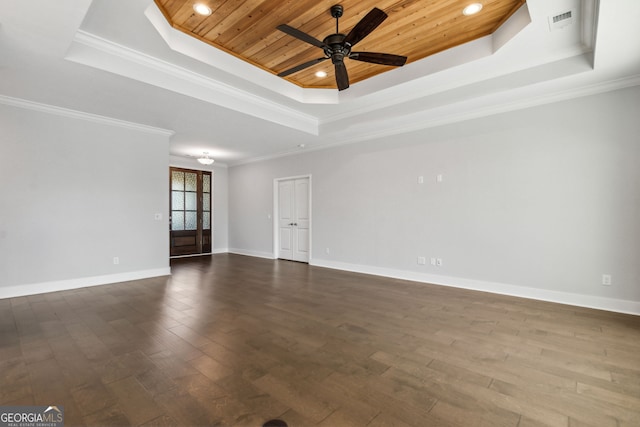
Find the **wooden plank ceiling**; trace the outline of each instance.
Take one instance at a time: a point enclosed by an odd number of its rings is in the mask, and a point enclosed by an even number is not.
[[[272,73],[276,74],[299,64],[324,56],[322,49],[303,42],[276,29],[279,24],[286,24],[321,40],[335,32],[336,22],[330,13],[331,6],[338,3],[344,7],[343,17],[339,21],[340,33],[347,34],[374,6],[388,13],[388,17],[384,22],[357,45],[357,51],[389,53],[408,57],[409,63],[493,33],[512,14],[527,0],[294,0],[154,0],[172,27]],[[304,88],[336,88],[333,66],[329,59],[285,78]],[[344,59],[351,84],[396,68]],[[461,10],[474,1],[482,3],[484,8],[476,15],[464,16]],[[196,14],[193,7],[197,2],[207,5],[213,11],[209,17]],[[314,74],[318,71],[326,71],[327,77],[319,78]]]

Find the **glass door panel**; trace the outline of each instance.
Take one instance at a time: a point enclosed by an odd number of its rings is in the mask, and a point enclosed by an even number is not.
[[[202,234],[203,238],[202,243],[202,248],[203,252],[208,253],[212,251],[212,233],[211,200],[211,174],[202,174],[202,195],[201,199],[202,203]]]
[[[174,168],[170,168],[170,187],[171,191],[170,204],[170,255],[174,256],[204,253],[210,253],[212,248],[211,239],[211,172]]]

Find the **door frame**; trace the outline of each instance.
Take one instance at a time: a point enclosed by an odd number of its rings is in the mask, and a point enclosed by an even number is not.
[[[198,253],[178,255],[171,255],[171,242],[169,242],[169,259],[185,258],[212,255],[214,252],[214,205],[215,201],[214,196],[214,189],[215,171],[212,169],[202,168],[184,164],[174,164],[174,162],[170,162],[169,167],[169,201],[168,205],[169,231],[169,239],[171,239],[171,234],[172,230],[171,225],[172,209],[172,191],[171,187],[172,183],[171,172],[174,169],[185,172],[189,172],[206,173],[210,174],[210,235],[209,237],[211,249],[208,253],[203,251]],[[203,224],[200,217],[198,217],[198,227],[201,228]],[[198,180],[201,186],[201,174]],[[201,198],[196,202],[201,205]],[[202,249],[202,242],[200,241],[199,245]],[[197,238],[201,239],[202,235]],[[202,213],[200,209],[198,213]]]
[[[312,177],[311,173],[306,175],[301,175],[278,178],[274,179],[273,186],[273,213],[272,217],[273,233],[273,251],[274,259],[278,259],[280,254],[279,251],[279,233],[278,229],[279,213],[279,183],[285,181],[300,179],[308,179],[309,185],[308,199],[309,221],[309,246],[308,250],[309,256],[309,264],[312,259],[312,227],[313,223],[312,204]]]

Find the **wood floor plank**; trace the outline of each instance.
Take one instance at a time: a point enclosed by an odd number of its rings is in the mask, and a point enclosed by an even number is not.
[[[318,399],[313,392],[301,384],[297,384],[275,377],[270,373],[252,382],[256,387],[266,393],[272,396],[280,402],[301,414],[303,414],[315,424],[321,422],[337,409],[337,406],[329,402]]]
[[[107,384],[133,375],[137,375],[151,369],[155,366],[150,358],[140,351],[133,351],[129,353],[115,355],[105,362],[94,363],[94,369],[100,376],[103,383]]]
[[[28,398],[32,396],[32,389],[26,362],[22,358],[15,358],[0,360],[0,371],[2,374],[2,387],[0,387],[0,405],[7,405],[11,402]]]
[[[640,425],[640,317],[545,302],[314,267],[305,264],[225,254],[172,261],[172,276],[0,300],[0,405],[64,405],[65,425],[224,426],[260,426],[268,419],[279,418],[294,426],[381,426],[632,427]]]
[[[353,399],[378,409],[386,418],[398,420],[400,423],[415,426],[430,425],[448,427],[453,427],[453,424],[430,413],[437,400],[425,395],[419,395],[412,401],[402,399],[396,392],[395,385],[389,381],[382,382],[370,381],[370,378],[358,375],[348,375],[341,373],[334,373],[322,382],[339,393],[346,399]],[[421,403],[416,403],[417,399]]]
[[[134,376],[137,380],[145,389],[149,393],[153,396],[177,387],[176,383],[171,379],[169,374],[159,368],[154,363],[154,367],[138,374]]]
[[[95,382],[93,383],[74,388],[70,390],[75,402],[84,417],[88,416],[97,412],[102,411],[115,406],[117,402],[115,396],[100,382]]]
[[[190,394],[185,390],[178,388],[174,388],[154,396],[154,400],[171,419],[176,420],[181,426],[215,425],[221,423],[221,419],[212,415]]]
[[[146,427],[179,427],[182,425],[166,414],[162,414],[164,415],[159,416],[148,422],[140,425]]]
[[[114,405],[99,410],[88,415],[83,418],[83,423],[80,425],[89,426],[109,427],[114,426],[124,426],[133,425],[123,412],[118,406]],[[65,407],[65,425],[67,425],[66,409]]]
[[[254,386],[251,381],[247,380],[243,376],[235,374],[219,380],[215,383],[224,390],[224,393],[238,401],[243,401],[246,405],[258,414],[262,415],[262,420],[276,419],[285,412],[290,409],[286,405],[267,393]]]
[[[593,405],[583,403],[582,405],[577,403],[578,397],[577,393],[564,392],[548,393],[542,393],[538,390],[512,385],[496,379],[489,388],[496,391],[501,394],[513,398],[518,401],[527,402],[535,402],[536,410],[524,415],[535,419],[538,412],[546,411],[542,421],[546,422],[551,422],[554,418],[559,418],[555,425],[567,425],[567,418],[571,418],[604,427],[616,427],[618,423],[616,418],[595,409]],[[554,417],[554,413],[558,415]]]
[[[134,425],[140,425],[155,419],[162,412],[159,407],[155,402],[152,395],[147,392],[134,376],[130,376],[110,383],[106,386],[116,398],[118,405],[122,410],[127,419]]]

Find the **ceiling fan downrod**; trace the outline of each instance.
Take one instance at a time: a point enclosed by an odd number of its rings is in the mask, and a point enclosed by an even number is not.
[[[336,34],[339,34],[339,18],[342,17],[344,9],[342,5],[336,4],[338,5],[333,5],[330,10],[331,14],[332,17],[336,19]]]

